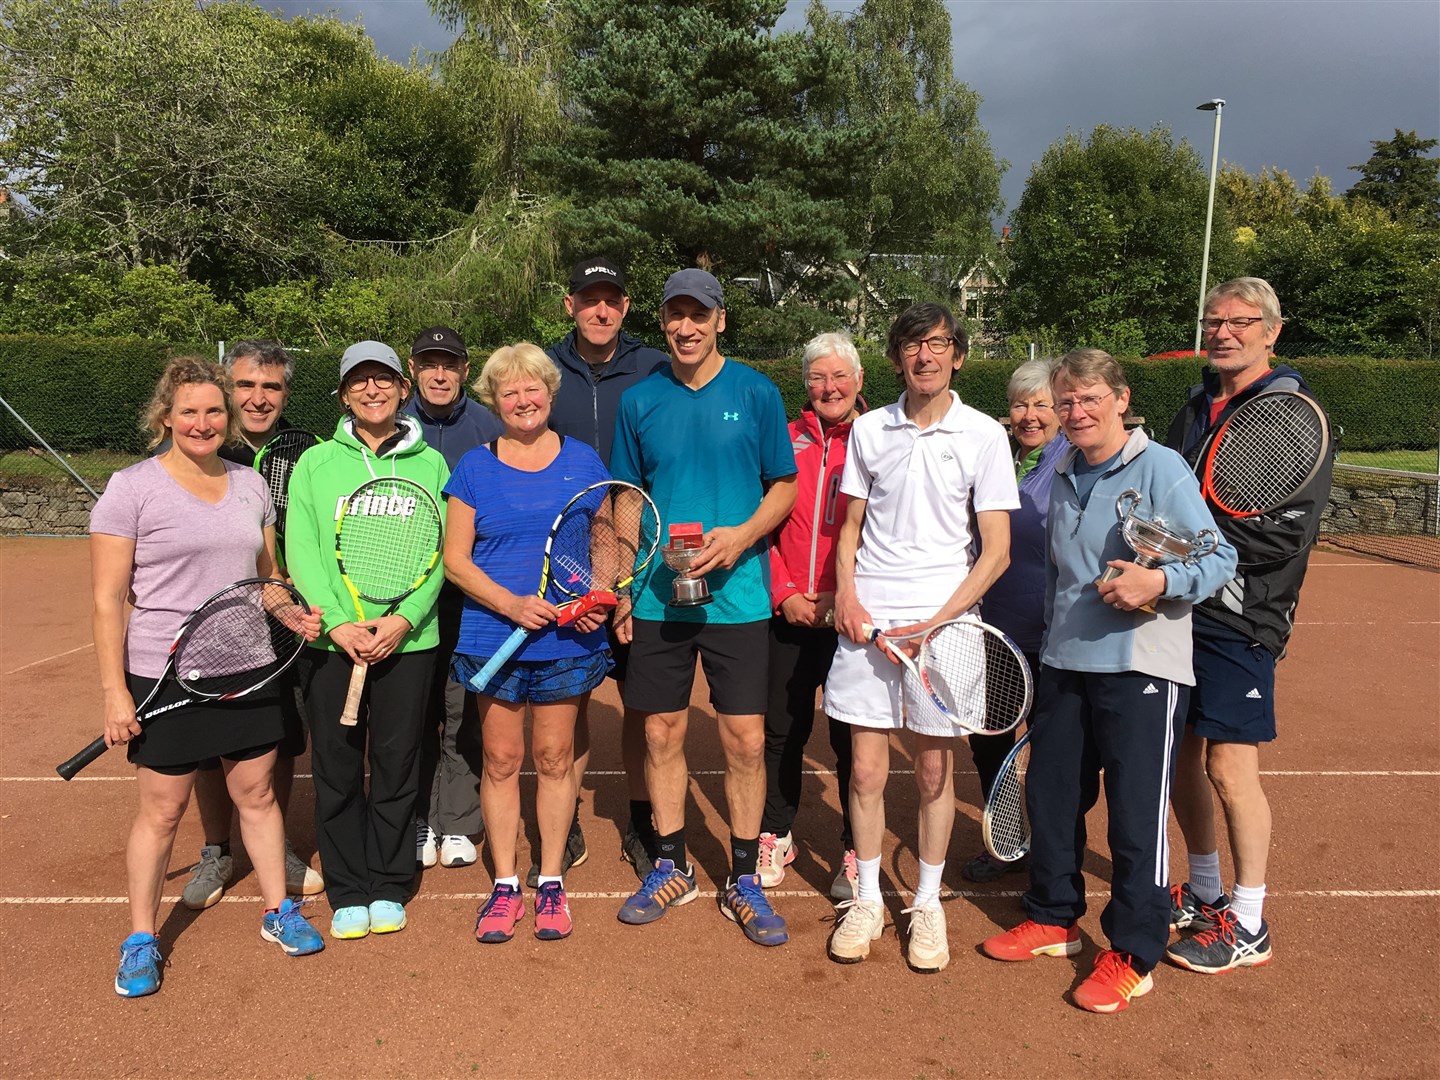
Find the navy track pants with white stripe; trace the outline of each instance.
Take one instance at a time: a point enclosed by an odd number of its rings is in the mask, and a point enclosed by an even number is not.
[[[1085,815],[1098,801],[1102,769],[1108,810],[1111,895],[1100,922],[1112,949],[1131,954],[1136,971],[1147,972],[1162,960],[1169,936],[1168,843],[1166,832],[1170,784],[1191,688],[1145,674],[1077,672],[1042,666],[1037,682],[1026,796],[1033,836],[1030,868],[1031,884],[1022,901],[1028,916],[1045,925],[1070,925],[1086,913],[1082,867],[1086,843]]]

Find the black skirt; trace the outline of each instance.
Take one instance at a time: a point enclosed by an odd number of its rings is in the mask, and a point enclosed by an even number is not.
[[[286,735],[280,700],[281,688],[273,682],[248,695],[228,701],[199,699],[155,716],[127,746],[128,761],[138,765],[170,767],[193,764],[207,758],[230,756],[243,751],[279,742]],[[190,698],[190,692],[171,679],[145,711]],[[138,708],[157,681],[126,673],[127,686]]]

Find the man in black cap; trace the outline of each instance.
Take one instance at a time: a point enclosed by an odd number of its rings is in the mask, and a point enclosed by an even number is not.
[[[574,438],[594,447],[608,467],[619,399],[625,391],[657,370],[668,366],[668,356],[620,329],[631,304],[623,271],[611,260],[597,256],[579,260],[572,269],[563,306],[576,328],[546,351],[562,373],[561,384],[552,407],[549,426],[562,436]],[[632,812],[621,851],[642,881],[654,864],[646,853],[640,835],[652,831],[644,773],[644,716],[627,710],[622,725],[622,748]],[[587,716],[582,706],[575,733],[575,783],[578,796],[590,749]],[[577,815],[573,822],[562,865],[565,872],[588,856]],[[611,674],[621,686],[625,680],[629,646],[616,640],[611,628],[611,650],[616,664]],[[527,880],[533,889],[538,881],[538,867],[534,865]]]
[[[448,867],[470,866],[478,855],[471,838],[484,830],[477,796],[480,747],[475,724],[464,724],[465,688],[448,677],[449,660],[458,637],[463,594],[447,580],[438,600],[440,640],[421,744],[420,781],[415,808],[417,863],[428,868],[438,861]],[[458,333],[449,327],[437,326],[425,329],[415,338],[408,364],[415,393],[401,410],[418,420],[425,443],[442,454],[452,472],[465,452],[498,438],[503,426],[492,412],[468,398],[464,390],[469,371],[467,347]]]

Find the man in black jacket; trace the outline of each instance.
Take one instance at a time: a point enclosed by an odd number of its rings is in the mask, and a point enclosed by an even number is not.
[[[1316,475],[1292,500],[1273,511],[1251,518],[1232,518],[1211,504],[1217,524],[1240,554],[1235,578],[1193,611],[1195,685],[1172,786],[1172,804],[1189,852],[1189,881],[1172,887],[1172,928],[1195,931],[1168,948],[1168,958],[1186,969],[1208,974],[1267,963],[1271,956],[1268,926],[1262,916],[1272,816],[1260,780],[1260,744],[1275,739],[1274,664],[1283,657],[1299,595],[1330,488],[1334,445]],[[1279,302],[1270,284],[1259,278],[1239,278],[1214,287],[1205,298],[1203,324],[1209,367],[1172,423],[1166,442],[1195,463],[1211,434],[1239,406],[1264,392],[1291,391],[1314,397],[1298,372],[1283,365],[1270,368],[1271,351],[1282,327]],[[1219,796],[1231,842],[1236,884],[1228,898],[1222,891],[1211,787]]]
[[[561,384],[551,411],[549,426],[562,436],[574,438],[594,447],[608,468],[620,395],[658,369],[670,366],[667,354],[649,347],[620,328],[630,306],[623,270],[614,262],[600,256],[577,261],[571,272],[564,307],[576,328],[546,351],[562,372]],[[644,716],[626,712],[622,723],[622,752],[629,790],[631,819],[622,844],[622,853],[642,881],[654,865],[653,826],[644,773],[645,748]],[[582,706],[575,732],[575,783],[578,796],[589,754],[588,718]],[[580,826],[576,812],[562,864],[564,872],[588,857]],[[616,666],[610,674],[623,686],[630,645],[617,641],[612,630],[610,643]],[[532,865],[526,881],[533,889],[538,881],[538,865]]]

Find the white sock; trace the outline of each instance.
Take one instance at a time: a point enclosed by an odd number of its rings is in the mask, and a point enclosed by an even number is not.
[[[538,886],[541,887],[549,883],[563,884],[563,880],[561,876],[554,876],[538,875]]]
[[[920,875],[913,903],[915,907],[928,906],[938,904],[942,884],[941,879],[945,863],[933,865],[926,863],[923,859],[919,861]]]
[[[1238,884],[1233,889],[1230,908],[1243,928],[1252,935],[1258,933],[1261,927],[1263,905],[1267,886],[1249,887]]]
[[[494,886],[507,885],[516,891],[520,891],[520,882],[518,876],[514,875],[506,877],[498,878],[494,882]]]
[[[857,860],[857,896],[859,900],[879,903],[884,900],[880,889],[879,875],[881,856],[870,860]]]
[[[1188,881],[1197,900],[1205,904],[1213,904],[1223,893],[1218,850],[1203,854],[1189,853],[1188,858],[1189,867]]]

